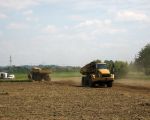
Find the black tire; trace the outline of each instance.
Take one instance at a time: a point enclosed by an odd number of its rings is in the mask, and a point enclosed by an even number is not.
[[[95,84],[93,82],[90,76],[88,78],[88,86],[90,87],[94,87]]]
[[[51,81],[51,79],[49,75],[45,75],[44,78],[45,81]]]
[[[88,87],[88,80],[87,76],[85,77],[84,78],[84,83],[85,87]]]
[[[94,87],[95,84],[94,84],[89,76],[85,76],[87,77],[82,77],[81,85],[84,87]]]
[[[81,85],[84,87],[85,87],[85,77],[82,77]]]
[[[112,82],[108,82],[107,85],[107,87],[112,87],[113,82],[112,84]]]

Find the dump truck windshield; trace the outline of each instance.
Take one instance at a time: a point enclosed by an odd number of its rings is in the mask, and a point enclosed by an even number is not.
[[[107,65],[105,64],[96,64],[96,68],[99,69],[108,69]]]

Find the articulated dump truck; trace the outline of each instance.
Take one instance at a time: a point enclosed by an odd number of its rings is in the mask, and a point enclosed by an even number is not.
[[[96,85],[107,85],[107,87],[112,87],[112,86],[114,79],[114,74],[111,74],[110,71],[107,66],[106,63],[94,62],[92,62],[88,64],[81,68],[80,72],[83,76],[82,77],[82,83],[81,81],[82,86],[94,87]]]
[[[50,70],[45,68],[33,67],[28,75],[28,78],[31,80],[40,81],[45,80],[46,81],[50,81],[51,79],[49,75],[51,72]]]

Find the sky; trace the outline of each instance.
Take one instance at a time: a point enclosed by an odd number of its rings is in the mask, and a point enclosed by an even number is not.
[[[136,57],[138,53],[146,44],[150,43],[150,0],[23,0],[0,0],[0,66],[9,65],[9,57],[12,56],[12,65],[37,65],[41,64],[46,65],[52,65],[81,66],[89,62],[97,59],[104,60],[109,60],[134,61],[135,55]]]

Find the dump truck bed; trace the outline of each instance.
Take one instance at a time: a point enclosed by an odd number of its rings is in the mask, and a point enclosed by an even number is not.
[[[104,64],[106,63],[96,62],[92,62],[84,66],[80,69],[80,73],[83,75],[87,75],[90,74],[95,73],[96,68],[96,64]]]
[[[31,72],[44,74],[50,74],[52,72],[50,70],[45,68],[43,69],[35,67],[33,68],[32,68]]]

